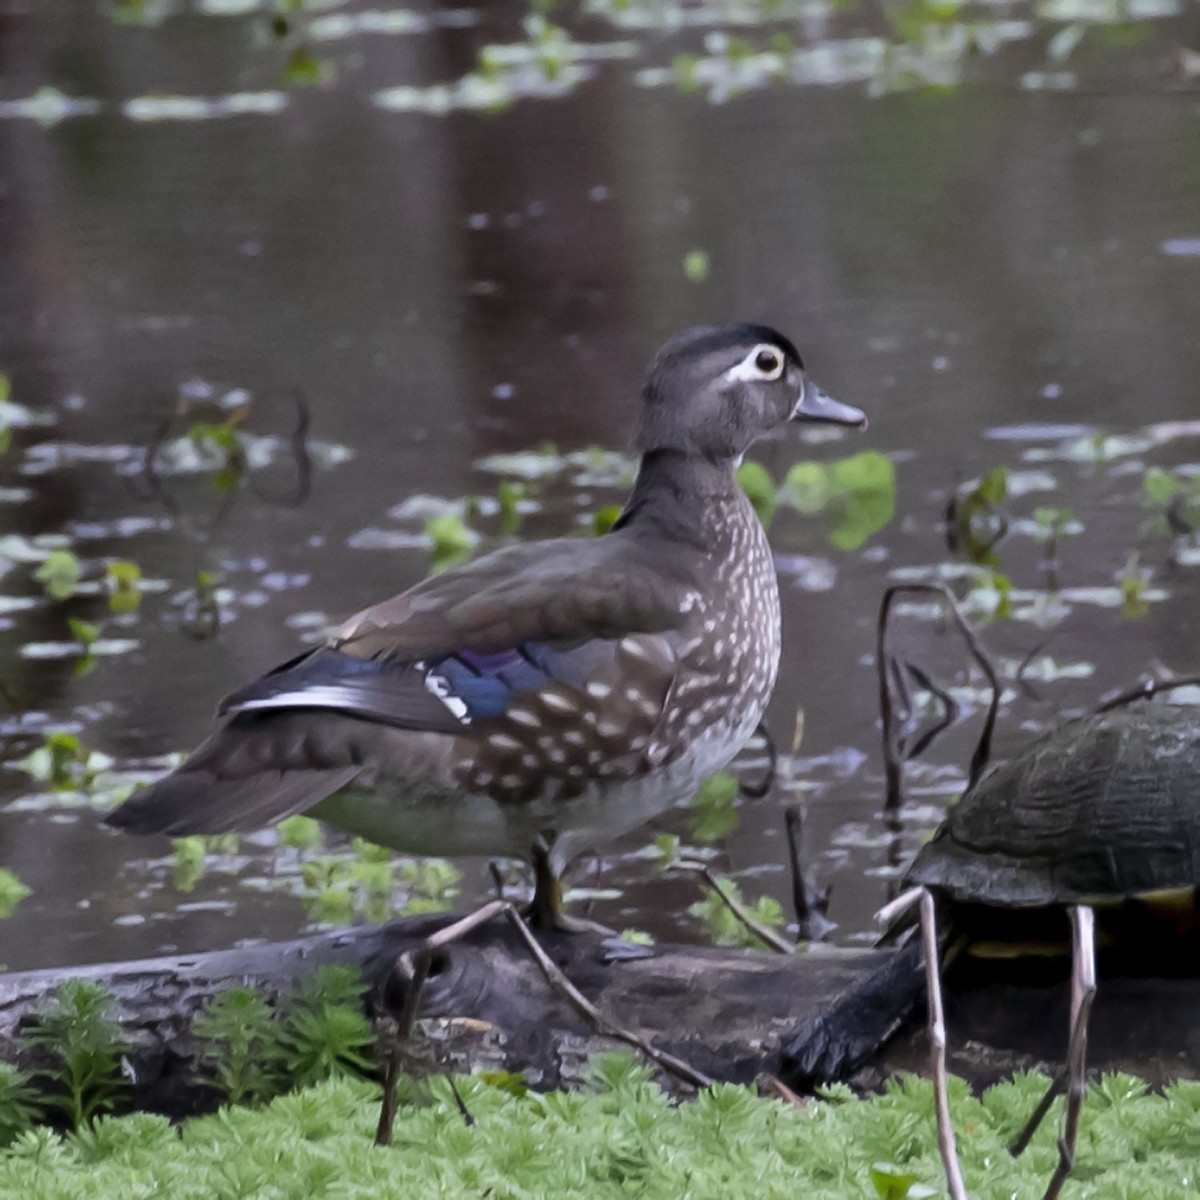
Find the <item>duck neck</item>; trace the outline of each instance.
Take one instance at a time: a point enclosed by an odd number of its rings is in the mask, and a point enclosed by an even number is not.
[[[713,530],[726,524],[713,517],[745,502],[735,478],[733,460],[714,459],[674,449],[659,448],[643,453],[632,494],[614,528],[691,543],[712,550]]]

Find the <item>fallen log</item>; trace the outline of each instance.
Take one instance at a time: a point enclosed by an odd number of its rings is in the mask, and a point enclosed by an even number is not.
[[[636,948],[591,934],[538,935],[554,962],[605,1016],[714,1079],[745,1083],[770,1073],[798,1092],[838,1079],[871,1089],[899,1070],[923,1073],[927,1064],[919,948],[840,949],[821,947],[794,955],[675,945]],[[129,1049],[130,1106],[178,1118],[213,1109],[221,1101],[200,1061],[191,1022],[217,992],[234,984],[249,984],[274,1000],[323,963],[356,966],[369,985],[368,1014],[393,1019],[403,1010],[409,979],[396,965],[450,918],[421,917],[220,952],[0,975],[0,1059],[28,1062],[21,1038],[65,979],[94,979],[109,988]],[[431,1070],[465,1072],[486,1069],[519,1072],[538,1089],[578,1085],[589,1057],[620,1044],[598,1033],[545,978],[505,919],[496,919],[440,951],[422,993],[411,1056]],[[980,1087],[1025,1068],[1053,1071],[1064,1059],[1067,1018],[1065,967],[998,964],[957,966],[946,980],[951,1069]],[[1200,1077],[1200,978],[1103,977],[1092,1017],[1088,1062],[1093,1071],[1125,1070],[1160,1085],[1178,1077]],[[665,1086],[687,1093],[679,1082],[660,1075]]]
[[[837,950],[823,947],[793,955],[674,945],[635,948],[594,934],[560,933],[538,938],[572,983],[610,1019],[715,1079],[748,1082],[766,1071],[797,1087],[842,1077],[870,1055],[913,1007],[921,976],[912,950]],[[252,985],[273,1000],[322,963],[357,966],[369,986],[368,1015],[395,1018],[403,1009],[408,983],[396,962],[449,920],[444,916],[409,919],[230,951],[0,975],[0,1056],[9,1061],[21,1059],[21,1035],[65,979],[91,979],[105,984],[131,1049],[126,1061],[133,1107],[180,1117],[212,1109],[219,1100],[199,1059],[191,1022],[218,990],[236,984]],[[550,985],[506,921],[499,918],[439,951],[421,995],[415,1052],[440,1070],[469,1071],[483,1068],[521,1072],[534,1087],[553,1088],[578,1083],[589,1057],[616,1044],[600,1034]]]

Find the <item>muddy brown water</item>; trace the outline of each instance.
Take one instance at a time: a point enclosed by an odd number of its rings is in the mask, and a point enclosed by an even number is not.
[[[122,772],[197,743],[223,693],[292,653],[322,625],[422,578],[430,562],[418,497],[494,496],[503,476],[484,460],[553,442],[561,451],[626,448],[642,370],[661,339],[687,324],[756,318],[792,334],[824,387],[871,413],[866,436],[770,442],[755,454],[780,479],[791,462],[880,450],[896,463],[895,519],[853,551],[831,545],[824,520],[781,510],[772,526],[784,597],[785,661],[769,720],[785,748],[802,709],[804,738],[768,797],[741,802],[737,827],[712,848],[747,893],[788,900],[782,808],[802,798],[815,870],[832,889],[836,940],[863,940],[903,861],[959,788],[978,718],[969,716],[918,765],[899,834],[884,829],[873,654],[876,605],[887,583],[958,567],[940,527],[948,489],[999,464],[1009,467],[1011,531],[998,553],[1016,592],[1013,616],[985,623],[985,642],[1008,674],[1051,631],[1031,690],[1011,689],[1002,716],[1001,749],[1151,667],[1200,669],[1200,555],[1159,528],[1142,492],[1148,467],[1200,472],[1200,93],[1185,54],[1200,47],[1196,5],[1129,14],[1072,3],[1047,22],[1018,6],[964,10],[963,20],[902,35],[852,6],[801,19],[789,6],[595,5],[563,22],[585,55],[527,70],[522,5],[398,9],[360,4],[312,7],[280,43],[254,3],[40,4],[1,0],[0,18],[0,365],[23,412],[0,466],[0,652],[7,767],[0,772],[0,861],[33,891],[0,926],[0,961],[17,968],[212,948],[309,928],[297,853],[261,834],[214,858],[189,892],[176,887],[167,845],[122,838],[98,825],[106,799],[50,792],[17,765],[52,730],[69,729]],[[684,810],[578,866],[593,917],[666,937],[705,938],[692,879],[662,874],[648,846],[663,831],[696,844]],[[33,574],[59,534],[95,582],[111,559],[134,560],[152,585],[133,614],[111,614],[103,594],[50,600]],[[622,494],[598,458],[539,480],[521,537],[568,530]],[[214,490],[215,469],[172,438],[248,403],[255,467],[230,493]],[[978,683],[947,631],[924,609],[905,616],[900,643],[972,703]],[[1033,512],[1068,507],[1083,529],[1061,540],[1058,592],[1047,592]],[[763,53],[782,32],[796,44],[793,78],[765,82],[736,39]],[[462,85],[486,46],[518,47],[478,76],[498,111],[466,109]],[[98,623],[111,650],[81,674],[67,617]],[[197,638],[197,572],[219,575],[220,632]],[[296,504],[295,395],[310,411],[308,494]],[[280,82],[288,56],[306,52],[326,80],[314,88]],[[1123,614],[1121,578],[1145,572],[1143,616]],[[991,607],[980,580],[957,571],[952,582],[980,617]],[[947,38],[1002,38],[994,57],[946,51]],[[161,435],[180,457],[148,477],[144,448]],[[465,862],[460,905],[484,894],[483,864]],[[493,545],[498,523],[487,511],[469,520]]]

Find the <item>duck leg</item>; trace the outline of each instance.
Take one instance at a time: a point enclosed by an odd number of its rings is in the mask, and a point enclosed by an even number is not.
[[[1078,905],[1071,908],[1073,952],[1071,989],[1071,1014],[1067,1061],[1066,1111],[1063,1136],[1059,1139],[1059,1161],[1045,1193],[1044,1200],[1056,1200],[1073,1166],[1081,1111],[1086,1091],[1086,1057],[1088,1021],[1097,986],[1094,941],[1094,911],[1090,906]]]

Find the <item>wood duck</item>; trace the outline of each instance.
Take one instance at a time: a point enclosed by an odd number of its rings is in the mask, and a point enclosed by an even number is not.
[[[744,324],[687,330],[666,344],[653,363],[642,395],[639,472],[629,501],[609,534],[595,539],[567,537],[510,546],[425,581],[352,617],[320,647],[306,651],[223,700],[218,713],[228,721],[178,768],[113,811],[107,823],[136,833],[205,834],[251,830],[300,812],[399,851],[416,854],[532,856],[537,865],[534,913],[557,924],[561,900],[559,875],[574,855],[629,831],[693,794],[701,782],[732,759],[758,725],[775,683],[780,653],[780,608],[772,556],[763,527],[735,480],[735,468],[752,441],[791,420],[866,426],[864,413],[834,400],[808,380],[795,345],[770,327]]]

